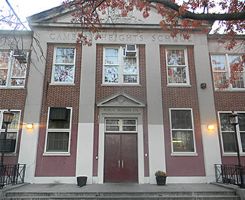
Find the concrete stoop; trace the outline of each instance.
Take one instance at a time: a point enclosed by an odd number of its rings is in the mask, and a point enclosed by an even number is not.
[[[51,200],[55,199],[64,200],[73,199],[88,200],[97,200],[102,199],[107,200],[105,199],[111,200],[115,199],[116,200],[126,199],[131,200],[129,199],[136,200],[152,200],[150,199],[159,200],[182,200],[180,199],[187,200],[240,200],[234,191],[228,192],[172,192],[133,192],[135,193],[129,192],[123,192],[125,193],[117,192],[102,192],[80,193],[65,192],[65,193],[60,192],[56,193],[52,192],[45,192],[41,193],[39,192],[35,193],[31,192],[14,192],[8,191],[4,196],[4,200],[36,200],[40,199],[41,200],[47,199]]]
[[[235,189],[226,188],[215,185],[209,184],[169,184],[166,186],[147,185],[131,184],[114,184],[92,185],[88,185],[84,187],[79,187],[75,185],[69,184],[29,184],[22,187],[11,189],[5,191],[2,197],[3,200],[74,200],[78,199],[81,200],[149,200],[239,200],[244,199],[239,197]]]

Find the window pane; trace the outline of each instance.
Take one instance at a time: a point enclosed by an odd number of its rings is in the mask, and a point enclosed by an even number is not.
[[[231,114],[232,113],[220,113],[220,117],[221,131],[233,131],[234,129],[234,127],[230,124],[230,120],[229,118]]]
[[[226,62],[225,55],[211,55],[211,59],[212,67],[213,71],[226,71]]]
[[[242,147],[242,151],[245,152],[245,132],[240,132],[241,141]]]
[[[214,72],[213,75],[214,82],[215,86],[215,88],[228,88],[229,86],[229,81],[227,77],[227,73],[225,72]]]
[[[126,83],[137,83],[137,75],[124,75],[123,78],[123,82]]]
[[[106,131],[119,131],[119,126],[106,125]]]
[[[123,131],[136,131],[136,126],[123,126]]]
[[[168,82],[171,83],[187,83],[186,71],[186,67],[169,67],[168,70]]]
[[[235,71],[232,72],[234,79],[235,80],[231,80],[232,86],[234,88],[244,88],[245,72],[233,72]]]
[[[70,109],[66,109],[66,116],[62,119],[57,117],[57,119],[51,117],[51,113],[54,112],[53,115],[57,114],[58,115],[60,114],[58,110],[59,109],[54,108],[50,108],[49,118],[49,122],[48,127],[50,129],[69,129],[70,127],[70,114],[71,110]]]
[[[56,82],[73,83],[74,81],[74,66],[72,65],[67,66],[65,65],[55,65],[54,70],[54,81]]]
[[[184,50],[167,50],[167,64],[170,65],[185,65],[185,61]]]
[[[245,113],[238,113],[239,130],[241,131],[245,131]]]
[[[172,129],[192,129],[192,124],[191,111],[189,110],[171,110],[171,117]]]
[[[12,123],[8,125],[8,129],[18,129],[19,122],[20,118],[20,112],[18,111],[11,111],[14,113],[14,117],[12,122],[10,122]]]
[[[193,131],[172,131],[173,136],[172,134],[173,150],[175,152],[194,152]]]
[[[236,152],[235,137],[233,132],[223,132],[222,135],[223,142],[224,152]]]
[[[136,58],[125,58],[124,61],[124,66],[123,73],[126,74],[133,74],[137,75],[138,73],[138,68],[136,62]]]
[[[118,49],[110,48],[106,48],[105,51],[105,59],[104,64],[109,65],[117,65],[119,64],[118,55],[118,51],[119,51]]]
[[[123,120],[123,124],[126,125],[136,125],[136,120],[131,120],[125,119],[127,120]]]
[[[12,78],[25,78],[26,74],[27,65],[23,63],[18,63],[20,62],[16,59],[14,59],[13,66],[12,74]]]
[[[74,63],[74,61],[75,49],[73,48],[56,48],[56,58],[55,62],[58,63]]]
[[[238,63],[242,60],[241,59],[240,55],[228,55],[229,62],[230,66],[233,64]]]
[[[7,77],[8,69],[0,69],[0,86],[4,86],[7,84],[6,80],[7,82]]]
[[[48,133],[47,144],[47,152],[68,152],[68,146],[69,136],[69,132],[50,132]]]
[[[9,52],[6,52],[0,51],[0,69],[7,69],[8,67],[9,55],[10,57]]]
[[[105,77],[104,76],[105,83],[118,83],[118,78],[119,74],[118,70],[118,66],[105,66],[105,70],[104,68],[105,72],[104,75]]]

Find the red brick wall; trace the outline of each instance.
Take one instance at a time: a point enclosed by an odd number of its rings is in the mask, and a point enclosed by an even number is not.
[[[163,110],[163,118],[165,141],[166,163],[167,170],[167,174],[171,176],[201,176],[205,175],[204,162],[202,143],[201,127],[200,120],[200,115],[199,110],[197,89],[194,60],[194,53],[193,46],[187,46],[188,56],[189,73],[190,83],[191,87],[179,87],[167,86],[167,76],[166,61],[165,46],[160,46],[160,57],[162,80],[162,88]],[[194,126],[195,140],[196,146],[197,156],[171,156],[171,134],[169,116],[169,108],[192,108],[193,114]]]
[[[47,54],[47,58],[44,82],[42,102],[42,106],[40,120],[40,124],[38,144],[37,155],[36,176],[74,176],[75,174],[76,161],[77,141],[78,123],[79,107],[80,85],[81,64],[82,50],[81,45],[77,44],[76,47],[76,55],[75,78],[75,85],[50,85],[51,79],[53,59],[54,50],[55,44],[48,44]],[[70,156],[43,156],[45,146],[46,128],[47,119],[48,111],[48,107],[72,107],[72,120],[71,135]]]
[[[218,117],[218,111],[245,111],[245,92],[234,92],[220,91],[216,91],[214,92],[215,106],[217,117],[217,123],[219,126]],[[223,156],[222,154],[222,163],[225,164],[237,164],[237,156]],[[241,156],[241,162],[244,166],[245,164],[245,157],[243,156]],[[220,144],[220,148],[222,153],[221,139],[221,135],[219,133]]]
[[[26,95],[27,91],[26,88],[22,88],[24,89],[0,89],[0,109],[6,109],[19,110],[21,111],[20,122],[20,126],[22,123],[23,119],[24,109],[26,99]],[[4,162],[4,163],[13,164],[18,163],[18,159],[19,147],[21,138],[21,134],[22,130],[21,126],[20,127],[20,129],[18,133],[18,139],[17,143],[16,154],[10,155],[11,156],[5,155]]]
[[[95,93],[96,99],[96,103],[100,101],[105,98],[109,97],[120,92],[123,92],[137,99],[146,104],[146,74],[145,53],[145,45],[138,45],[139,51],[139,76],[140,84],[136,86],[104,86],[102,85],[103,79],[102,74],[103,76],[103,45],[97,45],[96,52],[96,95]],[[95,117],[94,140],[94,156],[93,171],[93,175],[96,176],[97,175],[98,167],[98,162],[95,158],[96,155],[98,155],[98,136],[99,132],[97,118],[99,112],[97,108],[95,108]],[[143,113],[143,117],[144,125],[143,123],[144,133],[144,153],[148,153],[148,146],[147,117],[146,109],[145,107]],[[145,176],[149,176],[149,164],[148,157],[145,157]]]

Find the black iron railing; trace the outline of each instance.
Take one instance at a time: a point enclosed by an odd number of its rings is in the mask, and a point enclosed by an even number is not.
[[[24,164],[17,164],[13,165],[0,165],[0,188],[2,188],[6,185],[8,185],[12,184],[12,185],[24,183],[25,173],[26,165]]]
[[[215,171],[216,181],[217,183],[221,183],[232,184],[241,186],[241,184],[243,184],[245,180],[245,166],[231,165],[215,164]]]

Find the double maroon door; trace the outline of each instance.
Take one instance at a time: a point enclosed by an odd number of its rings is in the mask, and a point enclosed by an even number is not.
[[[137,145],[137,134],[124,134],[126,133],[120,134],[107,134],[109,133],[105,134],[105,149],[104,172],[104,182],[138,182],[138,166]]]

